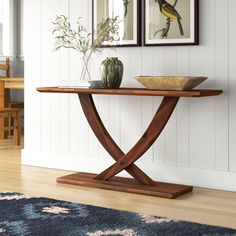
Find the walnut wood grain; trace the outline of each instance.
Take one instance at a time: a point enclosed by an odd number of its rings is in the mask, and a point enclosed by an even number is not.
[[[158,96],[179,97],[196,97],[215,96],[219,95],[224,92],[221,90],[201,90],[179,91],[170,91],[156,90],[152,90],[135,88],[131,88],[109,89],[95,89],[73,88],[68,88],[48,87],[40,87],[42,88],[37,88],[37,91],[41,92],[60,93],[66,93],[87,94],[94,94],[115,95],[122,95],[143,96]]]
[[[173,184],[169,183],[155,182],[155,186],[146,185],[142,185],[138,183],[133,179],[120,177],[112,177],[109,181],[99,180],[95,179],[96,175],[97,174],[79,172],[74,174],[56,178],[58,183],[75,185],[89,187],[118,191],[126,192],[131,193],[140,194],[158,197],[168,198],[172,199],[180,196],[187,193],[191,192],[193,188],[192,186]]]
[[[152,145],[159,136],[167,123],[178,102],[179,98],[177,97],[164,97],[161,104],[149,126],[143,135],[140,139],[128,153],[121,158],[113,165],[98,175],[97,174],[96,179],[104,180],[108,180],[120,172],[128,167],[133,163],[139,159]]]
[[[79,94],[79,98],[81,103],[82,108],[89,124],[90,126],[97,138],[106,150],[111,156],[114,160],[118,161],[120,159],[125,155],[122,151],[114,141],[108,132],[103,124],[101,119],[98,113],[93,100],[92,95],[88,94]],[[132,176],[139,182],[146,185],[155,185],[154,181],[150,178],[135,165],[133,164],[126,168],[127,172]]]

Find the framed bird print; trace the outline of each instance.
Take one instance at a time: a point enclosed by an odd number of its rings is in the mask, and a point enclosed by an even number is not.
[[[93,27],[93,32],[97,31],[96,30],[96,26],[109,17],[114,19],[114,18],[118,17],[119,25],[118,33],[119,39],[115,41],[111,42],[107,42],[103,43],[103,46],[110,46],[114,47],[115,46],[119,47],[128,46],[141,46],[141,29],[140,31],[141,23],[141,0],[93,0],[93,21],[92,19]],[[93,34],[93,38],[95,37]]]
[[[198,45],[199,43],[199,6],[199,0],[145,0],[145,38],[144,46],[152,46],[193,45]]]

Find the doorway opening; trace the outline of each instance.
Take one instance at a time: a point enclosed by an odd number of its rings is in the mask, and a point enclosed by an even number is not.
[[[24,138],[24,49],[23,38],[24,22],[23,18],[24,14],[24,0],[0,0],[0,149],[7,148],[15,148],[16,145],[19,148],[23,148]]]

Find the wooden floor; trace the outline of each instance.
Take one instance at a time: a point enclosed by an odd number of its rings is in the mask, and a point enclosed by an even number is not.
[[[21,166],[20,157],[20,147],[13,146],[13,140],[0,141],[0,192],[13,191],[23,193],[32,196],[41,196],[93,205],[125,210],[180,219],[202,223],[230,227],[236,229],[236,193],[197,188],[191,193],[174,200],[165,199],[140,195],[116,192],[112,191],[95,189],[83,187],[78,187],[56,184],[55,178],[69,173],[63,171],[40,168]]]

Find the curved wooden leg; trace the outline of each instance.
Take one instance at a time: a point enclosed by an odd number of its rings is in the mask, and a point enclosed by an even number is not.
[[[84,94],[79,94],[79,98],[86,117],[93,131],[101,143],[108,152],[116,161],[116,163],[100,174],[84,173],[80,172],[57,178],[58,183],[68,184],[91,187],[127,192],[136,193],[169,198],[174,198],[186,193],[191,192],[193,188],[192,186],[179,185],[167,183],[155,182],[151,179],[133,163],[143,155],[158,137],[168,121],[179,99],[174,97],[165,97],[162,102],[158,110],[148,128],[144,134],[134,147],[125,155],[114,141],[105,128],[98,114],[91,95]],[[113,177],[122,170],[125,170],[132,175],[134,179],[129,178]]]
[[[140,139],[128,153],[121,158],[113,165],[101,173],[102,174],[97,175],[96,179],[105,180],[107,180],[111,178],[134,163],[137,160],[148,150],[158,137],[161,133],[168,121],[179,99],[178,97],[164,97],[162,102],[159,108],[149,126],[143,135]]]
[[[79,97],[82,107],[83,110],[88,122],[94,133],[100,142],[110,155],[117,161],[123,157],[125,155],[112,138],[104,126],[100,117],[98,113],[91,94],[79,94]],[[132,176],[139,182],[142,184],[149,185],[155,185],[155,182],[150,178],[140,169],[135,165],[133,164],[126,168],[127,172]]]

